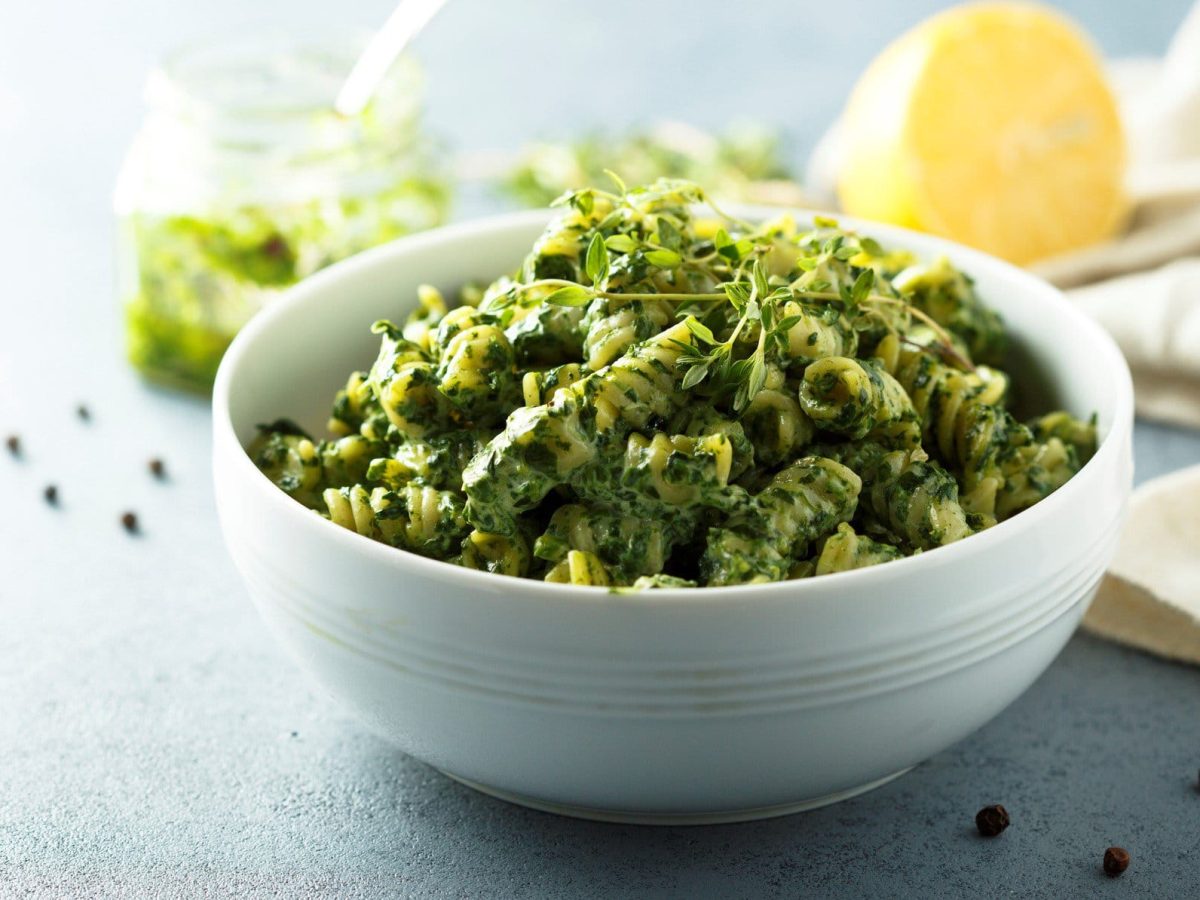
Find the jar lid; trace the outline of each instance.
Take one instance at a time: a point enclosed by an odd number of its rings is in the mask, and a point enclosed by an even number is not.
[[[409,165],[419,168],[418,124],[423,86],[419,65],[404,56],[396,62],[365,109],[356,116],[343,116],[333,108],[337,94],[369,36],[365,31],[326,30],[318,34],[290,31],[235,36],[201,42],[179,49],[150,74],[144,91],[149,114],[126,160],[114,199],[117,209],[189,209],[222,202],[300,202],[311,198],[374,191],[402,177]]]
[[[419,111],[421,88],[419,69],[410,58],[397,61],[370,104],[358,116],[344,117],[333,108],[339,89],[369,37],[364,31],[335,31],[331,33],[276,32],[205,41],[181,48],[150,74],[144,94],[151,112],[201,132],[216,145],[252,152],[264,149],[308,155],[348,150],[371,139],[375,128],[396,134],[392,126],[410,125]]]

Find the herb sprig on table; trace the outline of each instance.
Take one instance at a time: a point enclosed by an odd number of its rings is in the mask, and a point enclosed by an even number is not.
[[[534,143],[526,147],[498,185],[501,192],[532,208],[544,206],[575,185],[601,183],[606,169],[621,171],[631,183],[646,183],[660,177],[682,178],[708,185],[714,193],[741,201],[782,205],[803,205],[803,196],[795,173],[788,161],[786,142],[776,130],[754,122],[740,122],[722,133],[710,133],[685,122],[666,121],[625,132],[595,132],[570,140]]]

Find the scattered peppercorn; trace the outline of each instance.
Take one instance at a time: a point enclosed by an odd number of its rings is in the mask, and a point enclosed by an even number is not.
[[[55,484],[49,484],[44,489],[43,493],[45,501],[50,505],[57,505],[58,501],[58,490]]]
[[[79,404],[76,410],[77,415],[79,419],[85,422],[89,422],[91,419],[91,413],[89,408],[84,404]]]
[[[1109,847],[1105,852],[1103,860],[1103,868],[1106,874],[1112,877],[1120,876],[1129,866],[1131,857],[1126,849],[1119,847]]]
[[[6,446],[11,455],[15,457],[20,456],[21,452],[21,444],[20,437],[16,433],[7,437],[6,442]]]
[[[136,514],[131,511],[126,511],[121,518],[121,522],[126,531],[132,534],[137,533],[139,529],[139,523]]]
[[[148,463],[149,470],[154,477],[160,480],[162,480],[165,476],[166,471],[164,462],[159,458],[153,458]]]
[[[980,834],[986,837],[993,837],[998,835],[1010,825],[1010,818],[1004,806],[997,804],[984,807],[977,814],[975,818],[976,825]]]

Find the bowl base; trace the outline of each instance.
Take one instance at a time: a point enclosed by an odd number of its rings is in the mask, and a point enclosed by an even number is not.
[[[880,787],[911,771],[913,767],[909,767],[878,779],[844,790],[813,798],[773,805],[711,812],[689,813],[623,811],[557,803],[488,786],[443,770],[439,770],[448,777],[466,786],[493,797],[518,805],[550,813],[595,821],[625,824],[671,826],[727,824],[779,817],[816,809],[852,798]]]

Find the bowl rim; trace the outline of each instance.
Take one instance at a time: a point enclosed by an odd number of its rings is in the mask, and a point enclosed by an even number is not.
[[[256,344],[296,307],[353,273],[379,266],[395,255],[419,254],[426,247],[544,225],[555,215],[555,210],[533,209],[482,217],[405,236],[337,262],[294,285],[253,318],[234,339],[220,363],[212,394],[214,468],[218,474],[220,455],[232,445],[239,451],[232,456],[234,470],[268,506],[302,527],[378,564],[453,585],[468,592],[550,599],[557,603],[567,596],[574,603],[612,603],[620,597],[671,605],[735,601],[804,600],[839,585],[868,592],[884,589],[901,573],[947,567],[972,554],[983,554],[1056,513],[1082,491],[1090,490],[1089,479],[1119,453],[1132,435],[1133,389],[1129,367],[1114,339],[1102,327],[1072,304],[1062,291],[1041,278],[999,258],[940,237],[897,226],[821,210],[741,204],[723,205],[730,213],[752,221],[790,215],[803,222],[819,216],[835,219],[843,227],[860,231],[921,254],[944,253],[964,270],[997,269],[1020,290],[1041,294],[1041,302],[1053,304],[1073,320],[1075,340],[1086,338],[1093,346],[1096,372],[1106,372],[1116,393],[1111,422],[1094,455],[1066,484],[1028,509],[969,538],[877,566],[827,574],[820,578],[737,585],[659,588],[640,591],[602,586],[567,585],[470,569],[375,541],[325,519],[278,489],[255,465],[237,437],[230,410],[230,399],[243,361],[252,354]]]

